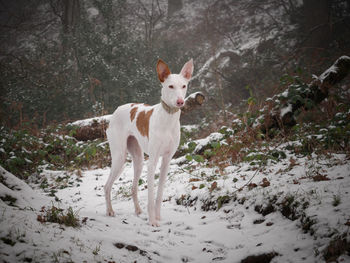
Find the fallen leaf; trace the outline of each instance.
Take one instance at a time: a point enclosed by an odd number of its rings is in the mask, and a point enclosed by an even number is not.
[[[297,163],[297,161],[295,159],[291,158],[289,159],[290,163],[289,166],[290,168],[294,167]]]
[[[312,177],[314,181],[326,181],[331,180],[326,176],[328,175],[323,175],[319,174],[317,175],[316,175]]]
[[[265,187],[263,188],[270,186],[270,183],[266,177],[265,176],[262,180],[262,183],[261,181],[260,186]]]
[[[211,185],[210,189],[208,190],[211,192],[217,188],[217,183],[215,180]]]
[[[196,182],[201,180],[198,178],[191,178],[190,177],[189,182]]]
[[[247,185],[249,190],[253,189],[253,188],[257,187],[257,184],[253,183],[251,183]]]

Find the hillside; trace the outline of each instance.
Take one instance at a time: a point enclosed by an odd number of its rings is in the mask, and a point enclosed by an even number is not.
[[[275,163],[270,159],[264,169],[256,168],[248,163],[225,167],[222,171],[194,162],[178,165],[184,161],[178,158],[172,162],[171,169],[164,195],[161,227],[153,228],[147,224],[147,217],[144,213],[139,217],[134,215],[131,197],[132,166],[128,163],[120,181],[115,184],[113,191],[113,204],[117,212],[116,218],[105,217],[103,186],[109,174],[109,168],[85,170],[77,177],[66,171],[43,170],[42,175],[49,179],[48,188],[55,189],[55,198],[43,197],[44,192],[36,187],[35,193],[11,181],[12,175],[2,170],[1,199],[2,212],[1,227],[1,257],[6,262],[78,262],[82,261],[93,262],[103,261],[114,262],[207,262],[211,261],[232,262],[263,262],[258,260],[246,261],[249,256],[259,258],[273,258],[271,262],[324,262],[337,258],[342,263],[350,259],[344,252],[349,250],[348,236],[349,220],[349,157],[343,154],[332,155],[326,158],[316,155],[301,158],[287,152],[285,159]],[[49,219],[40,219],[54,207],[65,209],[72,206],[75,217],[79,216],[80,227],[76,228],[49,222]],[[142,210],[146,211],[147,190],[145,188],[145,172],[140,181],[140,199]],[[27,202],[22,201],[23,197],[34,196]],[[280,146],[277,150],[287,148],[288,142]],[[39,203],[38,198],[47,200]],[[244,184],[248,186],[239,191]]]
[[[0,145],[1,165],[13,173],[1,168],[0,185],[1,209],[0,254],[4,262],[103,262],[213,262],[346,262],[350,260],[349,220],[350,210],[350,160],[349,150],[350,116],[349,92],[346,86],[334,86],[328,98],[317,107],[305,108],[296,115],[296,125],[289,129],[270,131],[269,136],[265,136],[254,120],[260,121],[263,116],[255,113],[251,107],[253,99],[249,100],[248,109],[241,117],[232,117],[228,126],[223,126],[206,137],[198,139],[199,134],[209,127],[207,123],[182,127],[182,143],[171,164],[163,198],[161,227],[148,226],[146,212],[137,217],[132,206],[131,193],[133,170],[130,156],[121,178],[113,185],[112,201],[117,217],[106,217],[103,187],[111,170],[108,145],[104,138],[79,142],[75,137],[79,128],[97,122],[90,119],[43,129],[36,135],[26,130],[11,132],[2,127]],[[139,179],[139,196],[142,210],[147,211],[147,197],[146,168]],[[266,103],[284,98],[290,103],[293,88],[305,85],[292,81],[282,96],[277,94]],[[321,75],[326,80],[328,74],[337,72],[333,65]],[[108,115],[99,119],[108,120]],[[156,171],[156,179],[159,172],[159,166]]]
[[[69,0],[31,1],[0,1],[0,188],[0,262],[231,262],[243,263],[350,262],[350,0],[302,0],[222,0],[218,1],[202,0]],[[110,151],[105,132],[113,112],[120,104],[141,102],[151,104],[159,103],[160,87],[155,68],[158,58],[165,60],[173,73],[177,73],[185,61],[194,58],[194,74],[187,91],[186,107],[182,108],[180,144],[171,162],[163,197],[160,226],[155,228],[148,224],[147,205],[147,155],[138,185],[140,203],[143,213],[135,216],[131,194],[133,174],[132,160],[128,155],[124,171],[112,187],[112,204],[117,216],[107,218],[103,188],[110,173],[111,162]],[[159,163],[155,174],[157,187],[160,170]]]

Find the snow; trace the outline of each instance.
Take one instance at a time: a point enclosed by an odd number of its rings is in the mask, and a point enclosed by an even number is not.
[[[23,159],[28,163],[32,163],[32,161],[26,158]]]
[[[258,127],[263,121],[264,120],[264,116],[262,115],[257,118],[255,120],[252,126],[254,128]]]
[[[7,195],[13,197],[17,199],[16,204],[23,209],[38,209],[49,200],[43,196],[39,193],[36,192],[20,179],[8,172],[2,167],[0,165],[0,197],[4,197]],[[5,211],[4,206],[4,202],[1,198],[0,205],[2,207],[1,211]],[[3,224],[0,225],[3,227]]]
[[[70,123],[70,125],[77,126],[81,126],[81,127],[90,125],[95,122],[97,122],[99,123],[103,121],[109,122],[109,121],[112,116],[112,114],[108,114],[110,115],[104,115],[99,117],[95,117],[82,120],[79,120],[72,123]]]
[[[202,139],[195,140],[193,141],[196,145],[194,152],[198,152],[199,151],[204,147],[210,143],[214,141],[220,141],[224,136],[224,134],[216,132],[212,133],[207,137]],[[188,142],[185,146],[185,148],[188,148],[189,143]]]
[[[336,73],[338,69],[336,66],[333,65],[329,68],[319,76],[319,79],[322,83],[326,77],[331,73]]]
[[[333,65],[321,74],[318,79],[321,81],[321,84],[327,76],[332,73],[337,73],[338,69],[335,65],[339,60],[350,60],[350,57],[346,56],[341,56],[334,64],[334,65]]]
[[[190,98],[192,99],[196,99],[194,98],[198,95],[196,94],[203,94],[200,92],[196,92],[191,94],[187,97],[186,96],[186,100]]]
[[[181,129],[186,132],[191,132],[198,129],[199,127],[199,125],[183,125],[182,124]]]
[[[192,81],[193,81],[201,76],[204,72],[208,71],[212,63],[216,60],[223,54],[228,52],[232,52],[233,53],[238,54],[236,50],[222,48],[222,49],[218,51],[215,55],[209,58],[204,64],[197,72],[197,74],[192,77]],[[229,62],[229,60],[226,60],[226,62]],[[222,63],[221,66],[222,67],[223,67]]]
[[[93,7],[89,8],[88,7],[87,11],[90,19],[95,17],[99,15],[99,11],[95,8]]]
[[[256,47],[257,47],[261,40],[261,38],[259,37],[257,38],[250,38],[246,43],[242,44],[241,48],[240,46],[240,51],[242,51],[255,48]]]
[[[289,90],[287,89],[282,93],[281,94],[282,97],[287,98],[288,96]]]
[[[79,212],[80,218],[87,217],[87,223],[76,229],[52,223],[41,223],[36,220],[42,205],[50,206],[52,199],[45,196],[41,189],[32,189],[21,180],[1,168],[0,196],[10,195],[17,198],[15,207],[7,205],[1,201],[1,237],[8,236],[17,241],[14,247],[0,242],[0,250],[3,260],[14,262],[22,258],[31,258],[35,261],[52,262],[55,256],[61,262],[71,261],[80,262],[114,261],[119,262],[182,262],[206,262],[210,261],[237,262],[250,255],[273,252],[280,254],[271,262],[322,262],[322,256],[314,253],[315,249],[322,250],[330,240],[329,233],[335,230],[339,233],[347,232],[345,224],[349,218],[350,210],[349,204],[350,198],[348,190],[350,186],[350,165],[345,155],[334,155],[327,160],[315,156],[311,159],[292,156],[275,164],[271,164],[264,170],[255,172],[248,163],[226,167],[224,175],[219,175],[214,168],[202,167],[198,165],[192,170],[185,169],[187,164],[181,166],[179,160],[172,160],[163,198],[161,226],[157,229],[148,225],[146,212],[136,217],[130,195],[133,172],[132,163],[127,163],[121,179],[114,184],[112,195],[116,217],[105,217],[105,204],[103,186],[109,176],[110,168],[83,171],[79,185],[57,190],[56,196],[61,200],[60,207],[72,207]],[[279,211],[263,216],[254,211],[255,205],[264,204],[273,196],[278,194],[280,200],[289,195],[294,195],[298,201],[307,200],[310,204],[305,213],[316,220],[314,236],[300,230],[300,221],[287,219]],[[199,200],[226,195],[245,185],[249,179],[258,186],[265,176],[271,185],[265,188],[259,186],[250,190],[236,191],[236,198],[245,202],[230,202],[217,211],[202,211],[200,200],[193,206],[176,205],[176,199],[188,195]],[[147,190],[144,183],[139,188],[140,205],[144,212],[147,211]],[[328,175],[329,181],[313,182],[307,175],[315,171]],[[50,177],[65,176],[66,171],[56,171],[44,170],[44,175]],[[212,183],[202,177],[216,177],[217,187],[211,194],[208,190]],[[126,249],[115,247],[115,243],[137,246],[138,250],[133,252]],[[341,197],[341,202],[336,208],[331,204],[335,194]],[[291,168],[289,158],[296,158],[297,164]],[[205,141],[219,138],[219,134],[215,134]],[[146,168],[141,177],[146,182]],[[204,188],[192,189],[204,183]],[[189,182],[192,177],[201,180]],[[260,218],[263,223],[253,223]],[[343,255],[344,262],[350,258]],[[19,235],[23,240],[18,243]],[[288,168],[287,173],[280,172]],[[233,178],[239,179],[234,183]]]
[[[288,104],[286,107],[282,108],[280,114],[280,118],[282,118],[288,113],[292,111],[292,104]]]

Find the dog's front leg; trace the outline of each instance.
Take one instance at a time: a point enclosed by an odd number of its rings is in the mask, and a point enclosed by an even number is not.
[[[160,211],[162,201],[164,186],[165,184],[171,158],[171,156],[169,155],[167,156],[163,156],[162,160],[162,164],[160,169],[160,173],[158,189],[157,197],[156,202],[155,212],[155,216],[156,220],[161,220]]]
[[[154,177],[156,166],[159,158],[158,154],[157,156],[150,156],[148,166],[147,182],[148,184],[147,189],[148,187],[148,210],[149,220],[149,224],[153,226],[159,226],[159,224],[156,219],[155,215],[155,211],[154,192]]]

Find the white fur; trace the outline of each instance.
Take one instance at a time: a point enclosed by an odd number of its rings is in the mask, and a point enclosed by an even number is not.
[[[114,216],[111,201],[111,189],[114,182],[122,172],[126,157],[128,151],[131,155],[133,160],[134,172],[134,179],[132,189],[132,195],[134,203],[135,211],[137,215],[141,213],[137,195],[138,182],[142,171],[143,163],[143,154],[145,153],[149,155],[147,179],[148,187],[148,207],[149,223],[153,226],[159,226],[160,214],[160,209],[162,201],[162,196],[170,161],[177,149],[180,139],[180,122],[179,122],[181,110],[171,114],[166,111],[160,103],[152,106],[146,106],[142,104],[134,105],[139,108],[133,121],[130,118],[130,111],[133,107],[130,103],[117,108],[111,119],[106,133],[109,142],[112,159],[111,173],[104,187],[107,210],[107,215]],[[188,84],[193,72],[193,59],[186,63],[179,74],[169,74],[162,83],[161,98],[167,105],[173,108],[179,107],[178,101],[184,101]],[[147,111],[154,109],[149,121],[149,137],[141,135],[136,125],[136,120],[139,113],[144,110]],[[154,175],[156,166],[160,157],[162,157],[162,162],[160,172],[158,191],[156,201],[154,201]],[[166,64],[162,62],[165,67],[167,68]],[[157,67],[158,75],[160,73]]]

